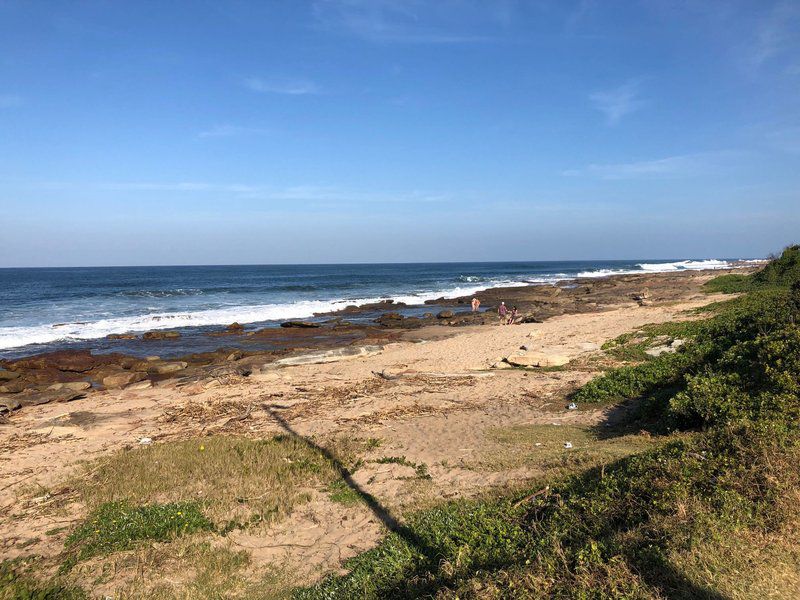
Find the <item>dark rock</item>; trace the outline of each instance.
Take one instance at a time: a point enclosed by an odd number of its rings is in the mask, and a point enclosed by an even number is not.
[[[39,405],[54,402],[66,402],[85,397],[85,392],[69,390],[48,390],[46,391],[30,391],[17,395],[16,398],[22,407]]]
[[[391,312],[383,314],[374,321],[376,322],[385,325],[393,324],[398,322],[404,320],[404,316],[398,313],[394,312]]]
[[[166,331],[157,330],[146,332],[142,337],[142,339],[147,340],[157,340],[176,339],[181,337],[180,333],[176,331]]]
[[[46,389],[50,390],[61,390],[82,391],[87,390],[91,388],[91,384],[87,381],[76,381],[72,382],[57,383],[53,384]]]
[[[517,322],[521,323],[542,323],[543,321],[537,318],[533,315],[527,315],[523,317],[521,317],[523,318]]]
[[[102,382],[105,387],[111,389],[115,389],[122,388],[133,383],[140,381],[146,378],[146,374],[139,372],[123,372],[120,373],[109,375],[103,378]]]
[[[0,382],[4,381],[8,381],[16,379],[21,376],[19,372],[0,369]]]
[[[5,412],[10,412],[19,409],[21,406],[20,402],[14,397],[0,397],[0,413]]]
[[[0,393],[13,394],[21,392],[31,385],[31,384],[27,382],[20,379],[9,381],[0,386]]]
[[[454,317],[455,313],[449,310],[445,310],[440,312],[436,315],[438,319],[449,319]]]
[[[55,369],[61,371],[82,373],[88,371],[97,366],[100,362],[98,358],[92,355],[90,351],[61,351],[46,353],[16,361],[15,366],[16,369],[37,370]],[[102,360],[109,361],[109,357]]]
[[[156,363],[148,367],[148,373],[155,375],[161,375],[173,373],[186,369],[188,365],[186,362],[178,361],[174,362]]]
[[[240,333],[244,331],[245,327],[237,322],[234,322],[226,327],[226,331],[230,333]]]
[[[321,324],[317,323],[308,321],[288,321],[281,323],[280,327],[287,328],[319,328]]]

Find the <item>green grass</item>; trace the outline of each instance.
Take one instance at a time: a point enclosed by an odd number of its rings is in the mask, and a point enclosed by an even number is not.
[[[86,520],[69,535],[65,542],[65,548],[75,561],[85,560],[94,556],[129,549],[144,541],[169,541],[178,536],[215,529],[213,524],[205,517],[196,503],[177,503],[134,506],[126,502],[108,502],[101,505],[88,516]]]
[[[413,468],[415,472],[416,477],[420,479],[430,479],[431,477],[428,472],[428,466],[423,463],[415,463],[409,460],[404,456],[387,456],[376,459],[374,462],[378,464],[396,464]]]
[[[73,484],[86,504],[93,508],[105,503],[122,501],[137,505],[176,502],[198,502],[212,521],[219,525],[227,523],[231,527],[257,523],[268,524],[290,513],[293,507],[310,499],[310,487],[325,486],[339,477],[332,463],[318,451],[295,437],[280,436],[263,439],[223,436],[213,436],[182,441],[155,444],[121,452],[87,465],[88,477],[77,477]],[[331,441],[332,451],[350,467],[354,466],[354,449],[339,441]]]
[[[493,472],[524,467],[551,475],[573,473],[594,466],[605,464],[651,447],[658,441],[648,434],[626,433],[602,427],[544,424],[538,425],[519,425],[492,429],[488,436],[498,444],[466,467],[481,471]],[[565,442],[570,442],[573,446],[570,450],[564,447]]]
[[[327,489],[329,499],[334,502],[348,506],[353,506],[364,501],[364,497],[356,491],[345,482],[341,480],[337,480],[329,485]]]
[[[28,564],[23,560],[5,560],[0,562],[0,600],[88,600],[89,596],[82,590],[58,579],[42,580],[34,575],[35,565]]]

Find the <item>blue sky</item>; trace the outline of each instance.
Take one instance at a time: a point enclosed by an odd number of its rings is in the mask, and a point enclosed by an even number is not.
[[[0,0],[0,266],[420,261],[762,256],[800,238],[800,1],[583,0],[330,0],[150,2]]]

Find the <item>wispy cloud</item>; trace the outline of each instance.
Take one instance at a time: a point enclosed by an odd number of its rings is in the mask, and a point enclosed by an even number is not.
[[[246,127],[227,124],[228,125],[218,125],[206,130],[202,131],[197,134],[197,138],[217,138],[224,137],[247,136],[254,136],[265,135],[269,133],[268,129],[253,127]]]
[[[432,2],[421,0],[317,0],[313,5],[313,12],[318,25],[324,29],[350,34],[373,42],[446,44],[490,41],[494,37],[486,32],[492,27],[504,27],[513,21],[512,15],[515,3],[499,0],[488,2],[473,0],[439,0]]]
[[[800,36],[800,6],[796,3],[781,2],[776,5],[764,16],[757,23],[753,38],[747,48],[746,57],[747,66],[753,69],[757,69],[773,58],[797,46],[798,36]]]
[[[88,190],[107,192],[151,192],[155,193],[168,192],[186,194],[227,194],[240,200],[285,201],[347,204],[391,203],[439,203],[453,200],[451,194],[421,190],[374,190],[370,191],[346,189],[333,186],[303,185],[280,187],[262,184],[234,183],[218,183],[198,181],[170,182],[57,182],[32,183],[32,188],[63,191]]]
[[[641,99],[640,90],[641,85],[639,80],[631,80],[618,87],[609,90],[593,92],[589,97],[595,108],[604,114],[609,125],[615,125],[624,117],[640,109],[646,103]]]
[[[320,94],[320,89],[314,82],[304,79],[264,79],[256,77],[250,77],[243,80],[243,85],[252,91],[260,93],[269,93],[291,95],[305,95]]]
[[[20,106],[24,103],[22,97],[14,94],[0,94],[0,108],[11,108]]]
[[[721,160],[738,154],[728,151],[720,151],[670,156],[657,159],[624,163],[606,164],[591,164],[583,168],[565,170],[561,174],[565,176],[576,177],[592,177],[607,180],[617,180],[682,177],[699,175],[712,169],[718,165]]]

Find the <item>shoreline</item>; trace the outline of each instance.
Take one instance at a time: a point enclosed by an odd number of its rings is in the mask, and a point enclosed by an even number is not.
[[[0,358],[0,412],[13,413],[19,408],[41,403],[64,402],[114,389],[172,385],[211,384],[222,375],[247,376],[269,368],[272,363],[311,353],[322,361],[349,353],[355,356],[365,347],[380,347],[400,341],[426,341],[454,335],[463,327],[493,325],[499,323],[494,310],[501,300],[519,309],[519,322],[539,323],[560,315],[597,313],[624,306],[659,305],[686,298],[686,286],[694,289],[696,298],[702,296],[702,282],[724,273],[753,271],[756,267],[748,265],[724,269],[613,275],[555,284],[489,288],[474,295],[481,300],[483,312],[473,313],[469,307],[469,297],[430,300],[431,304],[411,307],[385,301],[319,315],[316,323],[296,322],[294,327],[269,327],[249,332],[242,327],[228,327],[200,334],[210,348],[202,352],[181,352],[182,338],[162,338],[159,331],[153,340],[121,340],[120,347],[133,342],[139,346],[139,353],[114,352],[94,352],[90,349],[64,350],[32,354],[10,360]],[[433,306],[438,312],[406,317],[401,313],[405,309],[412,309],[417,314]]]
[[[405,316],[419,316],[432,309],[436,311],[456,300],[495,289],[581,285],[596,279],[618,276],[686,272],[756,265],[755,260],[686,260],[662,263],[626,261],[606,261],[539,263],[498,263],[497,270],[487,270],[486,263],[463,263],[474,267],[470,275],[438,274],[451,279],[442,279],[431,287],[430,274],[422,275],[418,285],[402,275],[394,284],[380,277],[379,287],[349,300],[321,286],[319,296],[273,297],[266,287],[260,302],[234,296],[231,304],[226,300],[219,304],[213,297],[203,305],[174,303],[143,305],[136,299],[181,297],[187,293],[186,287],[203,297],[205,288],[196,281],[182,279],[177,275],[176,283],[162,282],[167,288],[151,288],[152,283],[128,289],[115,282],[115,295],[130,296],[132,304],[100,305],[101,313],[93,314],[80,309],[71,320],[67,314],[52,314],[51,321],[26,325],[10,324],[0,329],[0,358],[17,359],[55,350],[89,350],[105,353],[117,351],[136,354],[132,344],[111,344],[123,340],[132,341],[146,333],[178,332],[187,338],[185,353],[216,350],[211,345],[200,341],[202,334],[218,334],[220,329],[235,322],[244,324],[246,333],[279,326],[282,321],[300,319],[318,322],[346,314],[362,324],[379,316],[386,303],[391,303]],[[354,274],[362,286],[365,273]],[[525,269],[507,267],[515,264],[524,265]],[[177,357],[180,353],[170,348],[170,354]],[[88,307],[94,302],[87,295]],[[170,291],[169,285],[179,286]],[[612,262],[624,263],[615,267]]]

